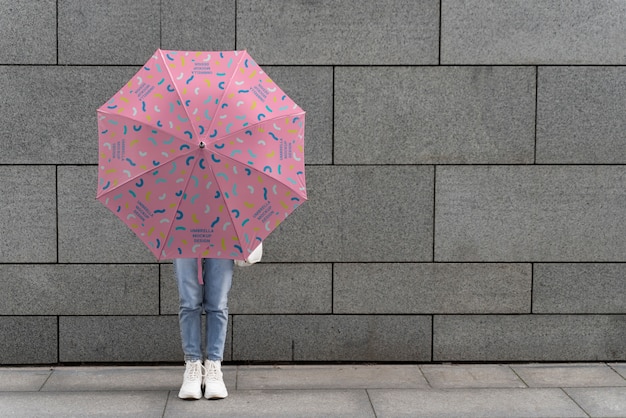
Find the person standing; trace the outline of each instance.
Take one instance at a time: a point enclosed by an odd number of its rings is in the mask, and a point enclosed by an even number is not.
[[[202,389],[204,385],[204,398],[209,399],[222,399],[228,396],[221,369],[228,324],[228,294],[231,288],[234,265],[234,260],[225,259],[203,258],[200,263],[196,258],[174,259],[174,267],[179,293],[179,321],[185,364],[183,382],[178,395],[180,399],[200,399],[203,394]],[[205,357],[202,351],[202,311],[206,312],[205,341]],[[202,278],[204,283],[200,283],[198,270],[203,267]]]

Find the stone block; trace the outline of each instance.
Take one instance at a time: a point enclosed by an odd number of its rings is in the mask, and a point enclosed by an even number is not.
[[[490,389],[426,390],[394,389],[371,389],[368,393],[377,417],[416,416],[416,411],[422,416],[437,418],[458,417],[470,418],[477,417],[483,418],[492,417],[521,417],[525,418],[536,417],[557,417],[570,418],[587,417],[584,411],[577,406],[568,396],[559,389],[552,388],[544,389]]]
[[[430,361],[431,351],[431,316],[305,315],[234,315],[233,320],[233,360],[240,361]]]
[[[534,158],[535,112],[535,69],[530,67],[340,67],[336,69],[335,94],[335,164],[455,164],[532,163]]]
[[[161,44],[163,49],[180,50],[205,51],[230,50],[235,49],[236,3],[231,0],[194,1],[182,0],[166,0],[161,2]]]
[[[528,387],[523,382],[508,365],[482,364],[447,364],[441,365],[433,364],[431,365],[421,365],[420,369],[431,386],[436,389],[502,388],[524,388]]]
[[[98,264],[86,265],[69,264],[55,265],[0,265],[0,315],[122,315],[159,314],[159,286],[158,265],[102,265]]]
[[[432,261],[433,168],[424,166],[308,166],[307,171],[307,185],[309,201],[299,208],[269,236],[264,247],[264,261],[303,262]]]
[[[57,240],[55,180],[55,167],[49,166],[0,166],[0,206],[1,210],[0,219],[0,263],[23,262],[31,263],[42,262],[57,262]]]
[[[435,315],[433,325],[433,361],[592,361],[607,361],[624,359],[626,355],[626,347],[623,343],[626,339],[626,315]]]
[[[584,363],[566,364],[558,363],[556,364],[529,364],[511,365],[511,367],[520,378],[530,387],[593,387],[626,386],[626,380],[605,364],[591,363]]]
[[[332,285],[331,264],[269,264],[261,263],[254,266],[245,268],[235,268],[232,287],[229,296],[229,314],[298,314],[331,313]],[[164,262],[161,266],[161,314],[178,314],[178,293],[172,264]]]
[[[588,263],[560,264],[539,263],[534,265],[533,298],[533,313],[626,313],[626,265],[619,263],[586,264]]]
[[[58,34],[59,40],[58,51],[60,64],[119,65],[143,65],[160,45],[160,2],[156,0],[141,0],[130,2],[122,0],[113,0],[105,2],[94,0],[58,0]]]
[[[102,204],[95,199],[97,182],[97,168],[93,166],[60,166],[58,170],[58,187],[59,211],[58,215],[59,241],[59,260],[63,263],[120,263],[153,262],[157,260],[137,236],[119,219]]]
[[[538,78],[537,129],[537,162],[548,164],[624,164],[626,160],[626,121],[623,117],[622,109],[626,108],[626,67],[540,67]]]
[[[96,164],[98,160],[98,136],[96,110],[123,86],[136,72],[138,68],[128,67],[25,66],[0,66],[0,85],[5,103],[0,114],[0,164]]]
[[[160,264],[160,315],[178,315],[179,309],[179,297],[175,275],[172,263],[167,262]]]
[[[577,261],[622,261],[626,252],[626,196],[623,191],[626,187],[626,166],[445,166],[437,167],[436,178],[435,261],[537,261],[553,262]]]
[[[331,67],[263,66],[264,70],[288,96],[294,100],[300,107],[306,111],[305,142],[305,160],[307,164],[332,164],[333,152],[333,71]]]
[[[48,364],[57,363],[57,318],[50,316],[0,316],[0,349],[0,365],[21,364]]]
[[[429,388],[428,382],[424,379],[417,365],[336,365],[332,366],[324,365],[287,365],[283,366],[240,366],[237,373],[237,390],[256,390],[281,389],[285,390],[338,389],[397,388]]]
[[[534,0],[523,1],[511,0],[453,0],[442,2],[441,64],[592,64],[613,65],[626,64],[626,33],[623,29],[626,12],[626,3],[609,0],[594,1],[576,0],[566,2]]]
[[[160,316],[59,316],[59,332],[60,362],[182,362],[184,357],[181,346],[180,332],[177,315],[164,315]],[[224,361],[231,361],[232,339],[231,334],[232,320],[229,320],[229,331],[227,335],[224,353]]]
[[[530,313],[531,285],[531,264],[511,264],[425,263],[369,264],[334,264],[333,313],[385,314],[466,313]]]
[[[331,313],[332,307],[332,266],[328,264],[260,264],[247,268],[235,269],[232,289],[229,298],[229,312],[233,314],[296,314]]]
[[[384,4],[351,0],[339,2],[324,0],[313,2],[297,2],[282,0],[247,0],[237,2],[237,47],[252,50],[260,63],[273,64],[310,65],[375,64],[380,65],[403,64],[438,64],[439,19],[439,1],[417,0],[390,0]]]
[[[56,0],[44,0],[36,2],[0,2],[0,64],[56,64],[57,55],[56,32]]]
[[[607,387],[605,388],[567,388],[563,389],[572,399],[592,417],[615,417],[617,418],[626,416],[626,387]]]
[[[59,321],[59,340],[60,362],[183,362],[183,357],[177,316],[60,316]]]

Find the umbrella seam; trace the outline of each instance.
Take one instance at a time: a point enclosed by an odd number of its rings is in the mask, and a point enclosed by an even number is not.
[[[284,187],[293,191],[297,193],[304,201],[308,200],[306,196],[301,195],[299,191],[296,191],[278,179],[271,177],[255,168],[253,168],[256,173],[279,183]],[[233,228],[237,236],[238,242],[242,242],[239,229],[237,224],[233,222]],[[222,154],[219,154],[224,158],[235,163],[240,163],[240,162]],[[231,212],[227,199],[223,199],[228,213],[229,215]],[[223,194],[223,190],[220,184],[220,180],[215,176],[217,182],[217,186]],[[246,254],[242,254],[243,257],[246,258]],[[211,166],[209,166],[212,172],[213,171]]]
[[[155,167],[150,167],[144,171],[134,176],[129,178],[123,182],[116,187],[122,186],[140,177],[149,173],[155,169]],[[160,166],[170,163],[182,157],[187,156],[193,152],[192,150],[183,154],[179,154],[172,158],[161,163]],[[134,123],[134,120],[126,116],[120,115],[115,115],[115,114],[98,110],[99,113],[104,113],[108,115],[112,115],[118,118],[123,118],[128,120]],[[111,193],[116,189],[112,189],[96,195],[96,199],[100,198],[110,193]],[[177,136],[175,137],[183,142],[184,140]],[[159,130],[158,126],[153,128]],[[97,165],[100,166],[100,163]],[[167,132],[161,130],[163,132]]]
[[[189,175],[183,189],[183,193],[177,204],[175,213],[177,213],[183,201],[189,185],[194,171],[198,163],[197,159],[194,159],[193,167],[189,171]],[[164,240],[163,246],[167,245],[167,243],[174,227],[174,223],[171,223],[166,236]],[[162,255],[163,255],[164,248],[162,248],[158,256],[158,260],[164,259]],[[165,256],[165,259],[176,258],[176,257]],[[193,153],[199,153],[198,149],[193,151]],[[191,152],[185,155],[193,154]],[[208,168],[212,170],[210,166]]]
[[[283,186],[292,190],[296,193],[301,197],[307,200],[306,193],[302,193],[298,190],[293,189],[292,186],[286,183],[282,179],[275,177],[271,176],[253,166],[247,166],[256,172],[270,179],[279,183]],[[239,164],[245,164],[229,156],[218,152],[219,155],[229,160]]]
[[[174,78],[172,74],[168,65],[164,65],[171,82],[175,85]],[[175,93],[180,101],[180,103],[184,103],[184,100],[180,93],[179,88],[174,88]],[[163,50],[159,48],[157,51],[159,52],[162,61],[166,64],[166,61]],[[196,127],[190,122],[189,124],[193,130],[197,137],[201,139]],[[188,117],[189,121],[191,121],[191,116],[187,110],[186,106],[181,106],[184,110],[186,116]],[[193,144],[197,144],[190,141]]]
[[[305,115],[306,111],[302,109],[299,105],[296,104],[298,111],[296,112],[265,119],[264,118],[263,123],[267,123],[279,120],[286,117],[294,116],[298,116]],[[232,137],[240,133],[250,129],[250,126],[247,126],[230,133],[221,137],[217,138],[210,143],[215,143],[218,139],[223,140],[227,138]],[[253,125],[256,126],[257,124]],[[224,154],[219,154],[222,155]]]
[[[217,109],[219,109],[219,104],[221,104],[226,93],[230,87],[235,76],[233,72],[233,74],[228,81],[228,83],[224,89],[222,94],[219,100]],[[204,137],[199,139],[205,141],[212,129],[215,123],[217,118],[214,117],[210,124]],[[235,66],[235,71],[238,69],[245,56],[249,54],[244,49],[239,60]],[[219,136],[214,140],[210,142],[215,142],[216,140],[221,139]],[[217,116],[218,111],[215,112],[217,113],[213,116]]]

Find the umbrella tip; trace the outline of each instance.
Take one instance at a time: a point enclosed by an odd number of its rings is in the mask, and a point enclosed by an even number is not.
[[[202,140],[199,144],[199,146],[201,149],[205,148],[206,145]]]

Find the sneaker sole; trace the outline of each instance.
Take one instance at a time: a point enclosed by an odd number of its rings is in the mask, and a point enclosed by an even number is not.
[[[202,394],[186,393],[179,393],[178,396],[180,399],[187,400],[198,400],[202,398]]]
[[[227,392],[226,394],[221,394],[212,394],[208,396],[206,394],[205,397],[208,400],[217,400],[226,398],[228,396]]]

